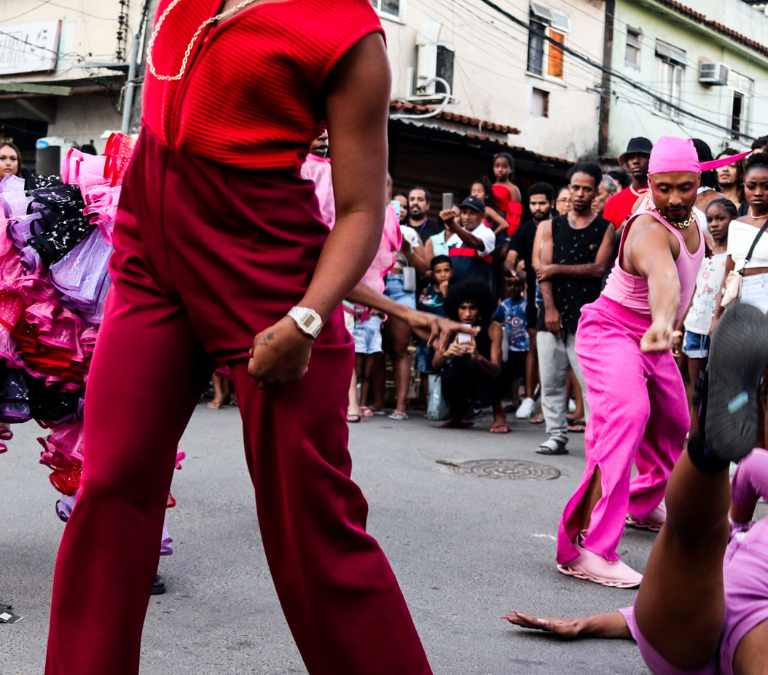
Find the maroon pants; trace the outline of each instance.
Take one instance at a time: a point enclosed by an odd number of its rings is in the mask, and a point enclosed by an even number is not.
[[[77,502],[63,536],[56,567],[46,674],[51,675],[136,675],[139,671],[141,633],[158,560],[158,547],[178,443],[212,372],[214,360],[230,361],[243,420],[247,463],[255,488],[257,508],[266,555],[284,612],[308,671],[314,675],[422,675],[432,672],[394,575],[376,541],[366,533],[367,503],[352,479],[345,411],[354,354],[340,310],[329,321],[314,345],[308,373],[300,382],[281,387],[278,393],[264,393],[248,375],[245,357],[255,334],[279,320],[304,294],[328,231],[320,219],[313,184],[291,175],[239,171],[171,150],[145,129],[125,181],[115,233],[111,271],[114,282],[94,356],[86,399],[84,475]]]

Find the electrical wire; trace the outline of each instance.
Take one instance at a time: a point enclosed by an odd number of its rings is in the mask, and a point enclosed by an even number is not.
[[[650,90],[635,83],[632,79],[597,62],[567,45],[552,38],[545,32],[532,27],[527,23],[511,14],[491,0],[479,0],[484,4],[492,8],[514,23],[522,27],[526,27],[531,33],[557,46],[560,50],[573,56],[598,71],[623,81],[672,110],[691,119],[704,123],[714,128],[731,134],[733,130],[729,128],[690,112],[684,108],[667,100]],[[754,138],[741,133],[739,137],[745,137],[748,141]]]
[[[4,19],[4,21],[11,21],[26,15],[33,12],[43,6],[52,2],[52,0],[43,0],[40,4],[34,7],[14,16]]]

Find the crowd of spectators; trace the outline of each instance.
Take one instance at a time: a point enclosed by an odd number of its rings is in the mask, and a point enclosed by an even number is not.
[[[584,394],[584,383],[573,346],[582,307],[596,300],[615,261],[624,225],[648,190],[648,161],[653,143],[647,138],[634,138],[620,158],[621,170],[603,172],[597,164],[578,163],[568,173],[565,184],[535,183],[523,195],[514,183],[514,160],[504,152],[493,159],[491,176],[479,176],[458,199],[443,193],[441,205],[423,185],[391,194],[392,202],[399,214],[404,244],[387,279],[385,294],[397,302],[479,327],[477,336],[457,335],[444,350],[430,348],[399,321],[376,314],[356,323],[353,333],[357,352],[356,389],[350,392],[349,422],[365,421],[367,417],[386,414],[385,403],[390,403],[389,418],[402,422],[423,407],[426,418],[442,420],[445,428],[468,428],[485,408],[493,411],[490,433],[508,433],[507,413],[545,426],[546,438],[536,449],[541,454],[567,454],[568,434],[585,432],[589,409]],[[745,199],[745,165],[740,162],[703,178],[698,208],[713,237],[714,256],[705,260],[691,307],[681,321],[679,353],[681,371],[689,384],[690,405],[695,406],[694,384],[706,365],[706,346],[728,256],[728,224],[750,208]],[[704,143],[695,141],[703,160],[713,155]],[[394,395],[386,387],[387,380],[394,382]],[[759,152],[765,144],[761,138],[754,149]],[[719,156],[737,153],[728,147]]]

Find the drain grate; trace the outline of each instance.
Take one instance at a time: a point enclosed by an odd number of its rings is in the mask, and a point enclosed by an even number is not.
[[[551,466],[535,462],[499,459],[484,459],[462,462],[447,460],[437,460],[437,463],[449,466],[458,474],[472,476],[498,479],[521,480],[534,480],[538,481],[553,480],[559,478],[561,474],[559,470]]]

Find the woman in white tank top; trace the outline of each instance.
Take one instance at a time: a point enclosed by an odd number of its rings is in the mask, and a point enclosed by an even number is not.
[[[746,258],[753,243],[768,220],[768,154],[751,155],[747,163],[745,177],[745,198],[749,206],[748,215],[731,222],[729,229],[727,253],[726,279],[731,270],[743,271],[743,281],[741,302],[756,306],[764,313],[768,313],[768,232],[759,237],[749,262]],[[723,310],[720,306],[717,311],[718,318]]]

